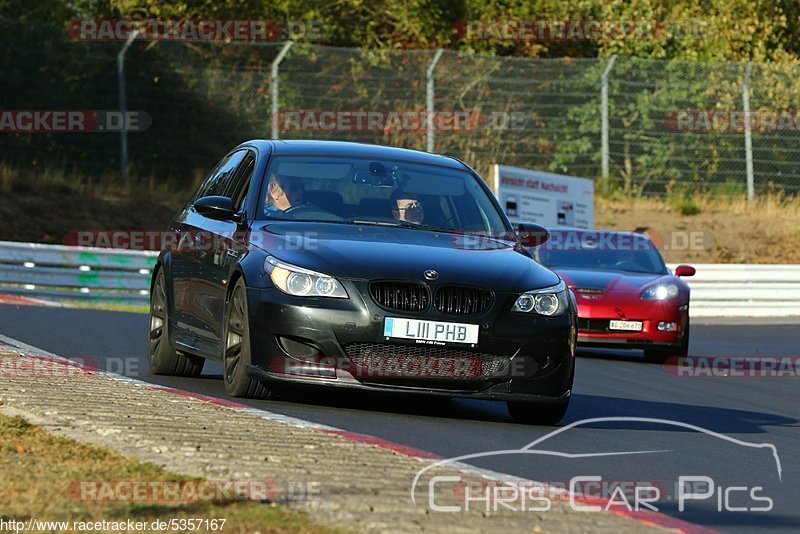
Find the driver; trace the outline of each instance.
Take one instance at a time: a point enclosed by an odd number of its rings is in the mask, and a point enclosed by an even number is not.
[[[281,177],[276,174],[272,174],[268,183],[266,203],[266,213],[283,212],[294,206],[298,206],[304,203],[304,186],[302,180],[296,177]]]
[[[419,196],[415,194],[405,192],[397,188],[390,197],[395,206],[392,211],[393,217],[398,220],[409,222],[416,224],[422,224],[424,215],[423,205]]]

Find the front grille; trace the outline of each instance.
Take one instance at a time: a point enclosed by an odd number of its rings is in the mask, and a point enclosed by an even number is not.
[[[493,376],[502,375],[508,371],[510,359],[508,357],[468,350],[422,345],[410,345],[387,343],[349,343],[344,348],[347,356],[352,364],[351,374],[361,380],[382,382],[402,380],[425,381],[451,381],[470,382],[481,381]]]
[[[452,315],[471,315],[481,313],[488,309],[491,305],[493,297],[491,292],[482,289],[459,286],[443,286],[438,289],[435,298],[435,308],[442,313]]]
[[[388,309],[406,312],[418,312],[426,310],[429,305],[429,293],[427,287],[421,284],[403,282],[382,281],[371,283],[369,289],[372,297],[374,301],[383,307]]]

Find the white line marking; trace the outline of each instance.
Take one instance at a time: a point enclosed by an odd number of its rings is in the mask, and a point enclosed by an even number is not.
[[[462,472],[476,475],[491,480],[501,481],[505,483],[514,482],[521,484],[540,484],[559,495],[568,495],[569,491],[546,484],[541,483],[517,476],[474,466],[452,459],[439,460],[417,456],[408,456],[429,465],[417,473],[412,486],[411,499],[416,504],[414,490],[421,473],[426,471],[430,468],[446,462],[449,466]],[[355,436],[360,435],[358,433],[257,408],[214,405],[222,408],[282,423],[294,427],[315,430],[339,432]],[[66,362],[75,363],[68,359],[7,336],[0,334],[0,342],[24,351],[28,355],[50,358]],[[99,375],[115,380],[137,386],[168,391],[178,389],[151,383],[106,371],[97,371]],[[638,518],[629,516],[633,521],[642,522]],[[670,517],[660,512],[656,512],[659,516]],[[536,440],[527,446],[535,445]],[[638,451],[642,452],[657,452],[655,451]],[[546,436],[536,441],[544,440]],[[404,446],[397,444],[405,448],[414,448]],[[367,442],[373,446],[376,444]],[[514,452],[523,452],[518,450]]]
[[[34,346],[30,345],[18,340],[0,334],[0,341],[15,348],[23,350],[28,354],[36,355],[54,359],[61,361],[67,362],[71,361],[66,358],[59,356]]]
[[[230,406],[224,408],[258,417],[264,419],[280,422],[294,427],[321,431],[338,432],[356,436],[358,433],[335,427],[289,416],[253,407],[242,408]],[[0,342],[23,351],[27,354],[49,358],[73,364],[73,361],[7,336],[0,334]],[[509,480],[526,480],[516,476],[465,464],[461,462],[454,461],[449,464],[461,471],[475,474],[487,478]],[[98,374],[107,378],[136,386],[167,390],[178,389],[151,383],[106,371],[98,371]],[[435,462],[438,460],[417,456],[410,456],[425,463]]]
[[[357,434],[346,430],[269,411],[252,407],[243,408],[231,406],[225,408],[248,414],[265,419],[281,422],[288,425],[300,428],[340,432],[352,434]],[[75,361],[52,353],[7,336],[0,334],[0,342],[22,351],[27,355],[39,356],[74,365]],[[102,376],[117,381],[137,386],[165,390],[178,390],[180,389],[153,383],[102,370],[91,370]],[[186,393],[201,395],[211,398],[218,398],[210,395],[188,391]],[[218,399],[224,402],[227,399]]]

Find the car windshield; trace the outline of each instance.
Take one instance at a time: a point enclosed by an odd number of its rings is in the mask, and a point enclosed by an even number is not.
[[[597,270],[612,270],[636,273],[657,274],[666,274],[668,270],[660,254],[647,237],[639,234],[587,233],[553,232],[549,241],[533,250],[536,257],[542,264],[554,269],[562,268],[575,268]]]
[[[427,230],[477,233],[490,236],[506,236],[509,231],[501,214],[477,178],[466,170],[410,162],[351,157],[313,156],[276,156],[271,159],[266,176],[259,219],[306,221],[319,221],[343,224],[395,226]]]

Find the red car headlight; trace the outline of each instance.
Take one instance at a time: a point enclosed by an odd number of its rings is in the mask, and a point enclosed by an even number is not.
[[[655,300],[664,300],[674,298],[678,296],[679,292],[677,285],[670,283],[658,284],[650,287],[644,290],[641,295],[641,298]]]

